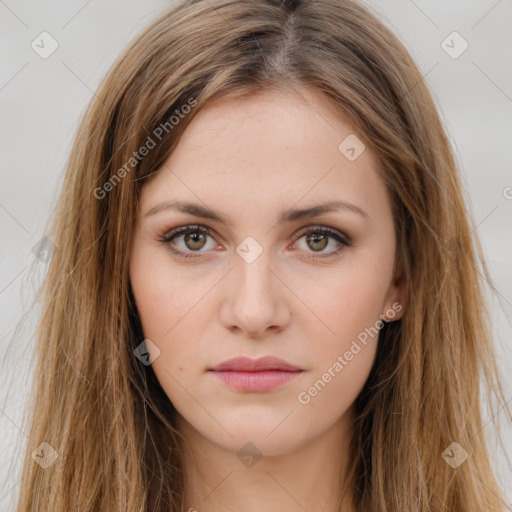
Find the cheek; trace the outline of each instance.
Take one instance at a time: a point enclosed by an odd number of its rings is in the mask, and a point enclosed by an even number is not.
[[[144,334],[148,338],[154,337],[158,344],[164,343],[172,334],[182,320],[191,312],[195,305],[199,306],[201,296],[205,293],[203,289],[207,286],[207,279],[193,280],[187,279],[178,271],[171,266],[164,251],[158,250],[153,251],[147,250],[134,251],[130,265],[130,280]]]
[[[324,424],[328,425],[333,423],[350,409],[363,387],[369,375],[374,360],[377,343],[364,345],[356,340],[348,346],[347,350],[333,353],[327,364],[307,383],[299,390],[296,399],[297,407],[309,418],[321,417]]]
[[[147,250],[134,253],[130,268],[130,279],[139,317],[145,338],[151,340],[146,346],[152,361],[152,368],[170,399],[178,404],[184,387],[189,389],[198,373],[204,370],[205,352],[209,346],[201,347],[202,343],[209,344],[204,335],[212,312],[211,296],[208,295],[218,280],[204,275],[193,278],[171,266],[165,255],[157,254]],[[182,399],[186,402],[191,397],[184,392]]]
[[[295,279],[295,291],[305,305],[300,307],[304,312],[298,320],[309,332],[314,340],[320,334],[324,351],[326,345],[332,349],[322,352],[325,354],[337,350],[341,350],[361,333],[375,325],[380,318],[388,284],[387,280],[388,276],[380,272],[380,268],[361,265],[344,266],[325,274],[318,274],[314,279]]]
[[[305,301],[315,314],[303,315],[303,330],[311,341],[311,359],[314,363],[311,378],[301,390],[302,394],[297,397],[300,404],[315,407],[334,407],[333,414],[337,414],[349,407],[359,393],[368,377],[375,358],[381,324],[380,318],[381,310],[387,288],[386,276],[381,272],[379,266],[360,265],[349,268],[345,267],[325,278],[316,281],[314,287],[302,288],[300,297],[308,297]]]
[[[331,283],[328,294],[323,294],[323,300],[316,296],[311,296],[312,304],[316,305],[315,312],[329,328],[322,328],[326,335],[318,336],[320,322],[314,317],[310,315],[309,326],[309,339],[314,341],[311,346],[311,357],[314,362],[310,377],[301,388],[296,398],[298,405],[310,413],[316,410],[327,422],[332,421],[348,410],[364,386],[373,365],[376,353],[381,324],[380,317],[383,294],[379,288],[379,284],[363,272],[350,274],[335,285]]]

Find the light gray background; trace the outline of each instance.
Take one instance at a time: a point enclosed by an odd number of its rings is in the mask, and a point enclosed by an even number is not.
[[[56,1],[0,0],[0,45],[2,58],[0,67],[1,151],[0,224],[1,229],[0,260],[0,350],[2,363],[0,376],[0,511],[12,511],[19,484],[20,454],[14,450],[27,439],[22,429],[22,406],[31,378],[29,360],[33,340],[34,314],[21,322],[20,330],[14,338],[15,328],[31,301],[37,281],[28,281],[28,268],[35,258],[30,249],[41,239],[62,178],[64,165],[79,117],[107,69],[129,40],[171,3],[162,0]],[[394,30],[416,60],[435,98],[462,168],[465,190],[497,291],[488,295],[493,317],[496,346],[505,383],[506,400],[512,400],[511,356],[512,268],[512,0],[379,0],[367,2]],[[512,510],[512,476],[509,462],[512,451],[512,430],[502,409],[504,445],[497,444],[490,423],[485,430],[494,457],[499,479],[508,496],[508,510]],[[49,58],[43,60],[30,46],[42,31],[48,31],[60,46]],[[469,43],[468,49],[455,60],[446,53],[440,44],[455,30]],[[484,407],[485,422],[491,418]]]

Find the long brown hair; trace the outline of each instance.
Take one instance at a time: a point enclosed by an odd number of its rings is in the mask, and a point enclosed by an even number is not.
[[[104,79],[83,116],[73,145],[48,238],[56,245],[41,292],[43,308],[36,340],[37,365],[29,409],[28,444],[24,461],[18,511],[180,511],[183,507],[184,472],[178,433],[172,424],[174,409],[151,370],[133,354],[144,338],[130,287],[128,266],[141,189],[163,164],[198,111],[214,99],[284,88],[299,94],[299,86],[313,87],[331,101],[333,110],[352,124],[354,131],[375,154],[392,201],[398,242],[396,264],[406,282],[408,301],[403,319],[382,326],[374,368],[356,403],[351,474],[356,510],[368,512],[425,511],[489,512],[501,510],[502,495],[495,481],[483,435],[481,378],[485,378],[489,397],[503,400],[479,272],[490,281],[477,236],[472,234],[457,164],[434,103],[419,70],[398,38],[366,8],[352,0],[219,0],[181,0],[150,25],[123,52]],[[58,452],[57,461],[43,469],[30,454],[44,441]],[[465,452],[469,457],[459,465],[448,464],[449,458],[462,460]]]

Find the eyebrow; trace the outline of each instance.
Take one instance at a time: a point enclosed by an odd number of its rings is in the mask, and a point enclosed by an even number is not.
[[[290,209],[281,213],[277,223],[291,223],[306,218],[310,218],[319,216],[323,214],[338,211],[345,211],[353,213],[362,217],[367,221],[371,221],[368,213],[356,205],[344,201],[334,200],[311,207],[303,209]],[[213,220],[228,226],[230,225],[227,217],[204,206],[184,201],[168,200],[153,207],[145,214],[145,218],[165,210],[171,209],[190,214],[197,217]]]

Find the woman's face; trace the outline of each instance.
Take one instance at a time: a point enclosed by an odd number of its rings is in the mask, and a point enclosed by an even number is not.
[[[351,406],[366,381],[374,360],[381,317],[391,321],[401,317],[402,292],[394,280],[395,236],[391,206],[385,186],[378,177],[376,161],[346,123],[334,116],[332,107],[317,92],[302,88],[299,93],[281,92],[217,102],[200,111],[161,170],[142,190],[140,215],[131,254],[129,274],[154,373],[177,410],[179,424],[203,439],[236,452],[249,441],[264,455],[283,454],[310,443],[343,422],[349,424]],[[239,355],[254,359],[264,356],[275,356],[302,370],[293,373],[270,370],[255,373],[210,371],[221,363]],[[189,227],[189,232],[178,232],[171,240],[173,230]],[[315,208],[337,201],[337,208]]]

